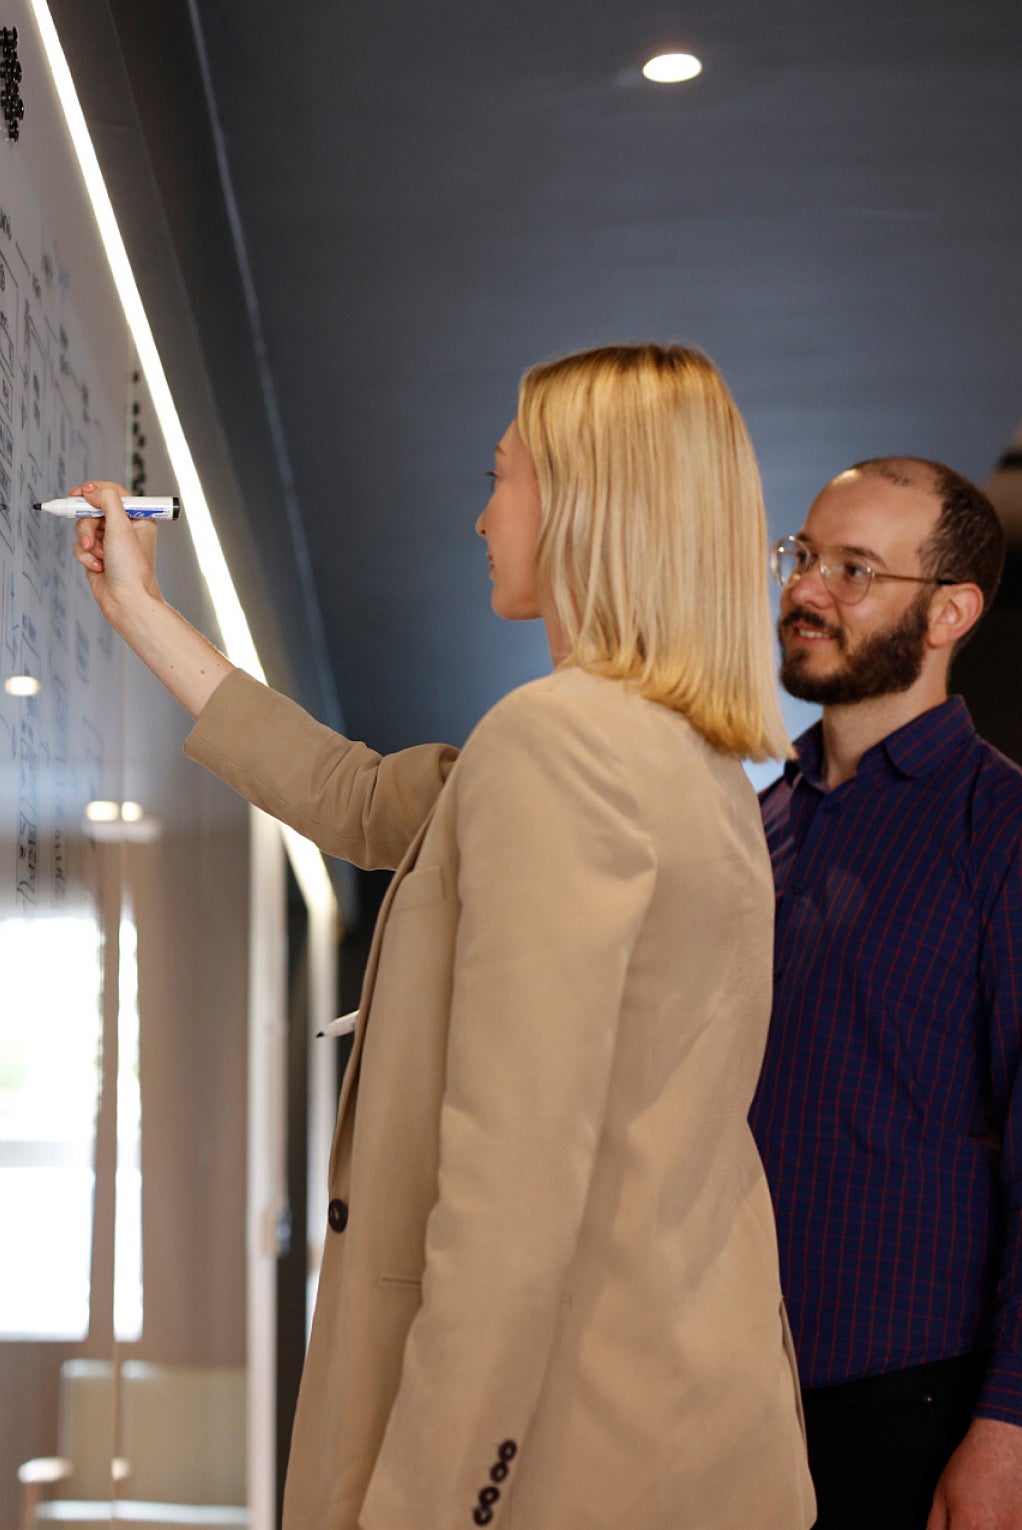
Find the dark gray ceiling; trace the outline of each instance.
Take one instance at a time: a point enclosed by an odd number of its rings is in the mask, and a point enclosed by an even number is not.
[[[383,749],[438,736],[458,742],[496,696],[545,665],[539,628],[508,629],[491,615],[484,557],[473,533],[493,444],[513,413],[519,372],[536,359],[587,344],[639,338],[684,339],[708,349],[728,379],[758,443],[774,532],[793,530],[820,484],[854,459],[893,451],[939,458],[983,480],[1022,417],[1021,279],[1022,9],[1016,0],[860,0],[848,7],[803,0],[718,0],[686,7],[657,0],[383,0],[359,5],[327,0],[208,0],[143,6],[110,0],[144,117],[137,56],[176,12],[176,49],[193,48],[188,19],[197,12],[298,508],[345,726]],[[180,204],[216,174],[211,135],[194,127],[192,98],[150,144],[156,170]],[[706,69],[691,85],[651,87],[638,74],[644,57],[670,47],[697,52]],[[186,269],[213,352],[226,277]],[[236,453],[270,433],[265,414],[231,421]],[[273,539],[291,536],[284,506],[261,540],[273,570]]]

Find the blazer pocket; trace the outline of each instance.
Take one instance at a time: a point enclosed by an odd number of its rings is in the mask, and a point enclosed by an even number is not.
[[[388,920],[408,910],[443,901],[445,896],[445,885],[442,865],[434,864],[421,868],[414,868],[404,875],[396,889],[387,914]]]

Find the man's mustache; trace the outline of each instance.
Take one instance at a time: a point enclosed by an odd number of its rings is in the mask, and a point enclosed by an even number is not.
[[[796,624],[817,630],[833,639],[842,647],[844,642],[844,634],[840,629],[830,626],[819,613],[809,609],[795,606],[780,621],[779,630],[783,632]]]

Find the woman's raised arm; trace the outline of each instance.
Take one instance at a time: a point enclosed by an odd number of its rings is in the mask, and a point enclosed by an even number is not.
[[[103,514],[102,518],[83,518],[78,522],[74,555],[86,572],[93,593],[107,621],[193,717],[197,717],[222,680],[235,668],[231,662],[164,600],[157,584],[154,566],[157,529],[151,522],[133,522],[125,511],[120,497],[127,491],[113,482],[91,481],[71,489],[69,494],[83,497]]]
[[[366,867],[396,867],[433,807],[458,756],[455,748],[429,744],[384,756],[317,723],[296,704],[239,671],[162,598],[154,573],[156,529],[151,523],[133,522],[123,508],[118,484],[90,482],[71,490],[105,514],[80,520],[74,552],[109,623],[198,722],[186,742],[186,751],[252,802],[298,830],[327,852]],[[212,706],[206,706],[228,676],[234,677]]]

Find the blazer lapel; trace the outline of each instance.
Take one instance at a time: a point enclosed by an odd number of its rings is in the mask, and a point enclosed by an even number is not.
[[[378,966],[383,935],[390,906],[403,877],[414,865],[424,837],[435,812],[435,806],[430,811],[411,842],[404,856],[395,871],[380,907],[371,943],[361,995],[352,1049],[344,1074],[338,1109],[335,1143],[339,1140],[341,1125],[353,1094],[360,1063],[364,1037]]]

